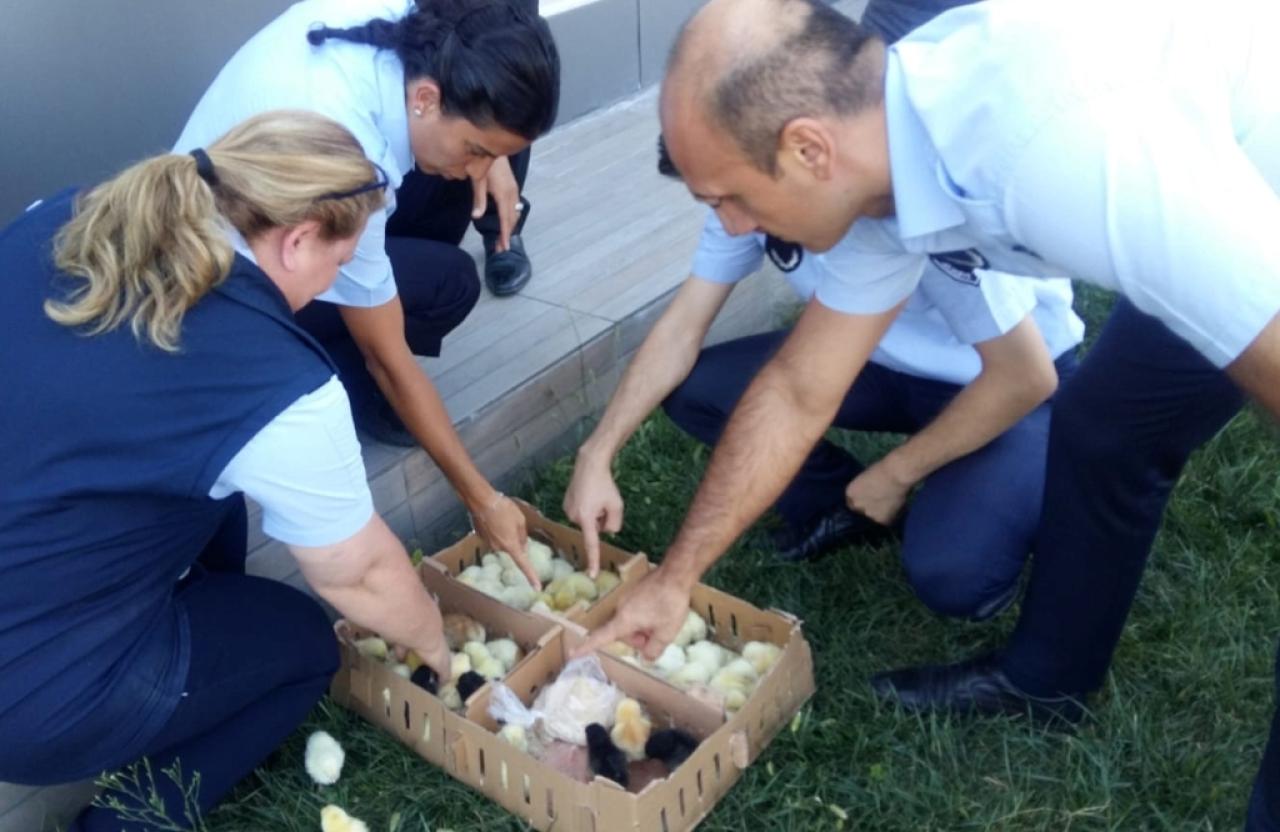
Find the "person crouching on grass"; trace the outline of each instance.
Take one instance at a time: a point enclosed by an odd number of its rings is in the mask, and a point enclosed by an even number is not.
[[[187,778],[199,775],[198,810],[207,812],[296,728],[325,691],[339,663],[334,635],[321,605],[288,585],[245,575],[246,494],[262,505],[264,531],[288,545],[312,589],[345,616],[420,654],[445,680],[450,672],[439,611],[417,579],[403,546],[374,511],[346,394],[325,351],[295,323],[293,312],[327,289],[353,251],[371,213],[382,208],[387,179],[347,129],[325,117],[294,110],[254,116],[205,148],[144,160],[90,191],[61,193],[28,209],[0,234],[0,272],[5,275],[6,302],[0,305],[0,370],[10,401],[0,417],[0,672],[0,780],[40,786],[84,779],[148,758],[154,772],[178,763]],[[103,806],[85,809],[70,828],[82,831],[151,829]],[[183,818],[183,796],[176,785],[155,777],[170,817]]]

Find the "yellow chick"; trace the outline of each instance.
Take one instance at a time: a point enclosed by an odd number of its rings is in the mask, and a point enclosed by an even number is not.
[[[515,641],[508,638],[492,640],[485,645],[490,655],[502,663],[506,671],[510,671],[523,656],[523,652]]]
[[[715,672],[708,665],[694,661],[689,661],[672,673],[666,681],[679,689],[687,691],[695,686],[707,684]]]
[[[605,652],[620,658],[635,657],[637,652],[634,648],[622,641],[618,640],[610,643],[601,649]]]
[[[743,706],[758,681],[758,677],[750,663],[743,659],[735,659],[713,676],[708,686],[715,693],[723,698],[726,711],[735,712]]]
[[[354,646],[361,655],[380,661],[384,661],[388,658],[389,650],[387,643],[381,638],[374,636],[361,639],[354,642]]]
[[[325,806],[321,811],[321,832],[369,832],[367,825],[362,821],[349,815],[341,807],[331,804]]]
[[[551,580],[554,576],[554,569],[552,565],[554,557],[554,553],[550,546],[531,537],[527,537],[526,554],[540,580],[545,582]]]
[[[552,559],[552,579],[557,580],[572,574],[575,570],[572,564],[563,558],[557,557]]]
[[[487,656],[479,661],[474,663],[473,670],[481,676],[489,680],[501,679],[505,674],[506,670],[502,662],[491,656]]]
[[[699,614],[690,609],[685,620],[673,643],[682,648],[694,642],[706,639],[707,635],[707,623]]]
[[[482,641],[470,641],[462,646],[462,652],[469,657],[472,663],[473,669],[482,661],[491,657],[485,645]]]
[[[528,752],[528,739],[526,729],[519,725],[508,723],[499,730],[498,735],[501,739],[522,752]]]
[[[589,576],[581,572],[576,572],[571,574],[564,579],[567,586],[571,587],[576,597],[583,600],[592,601],[596,599],[598,595],[596,584]]]
[[[620,584],[621,580],[620,576],[615,572],[608,570],[602,570],[595,579],[595,583],[598,595],[602,596],[610,591]]]
[[[464,653],[452,654],[451,663],[451,678],[455,680],[465,673],[473,669],[473,665],[469,656]]]
[[[778,645],[766,642],[759,642],[753,641],[747,643],[743,648],[742,655],[744,659],[751,663],[757,674],[763,676],[781,658],[782,650]]]
[[[454,682],[451,682],[439,689],[438,695],[445,707],[450,710],[455,711],[462,711],[464,704]]]
[[[626,754],[629,760],[635,761],[645,759],[645,747],[652,730],[651,720],[645,715],[639,702],[630,698],[624,698],[617,705],[615,711],[615,723],[610,735],[615,745]]]

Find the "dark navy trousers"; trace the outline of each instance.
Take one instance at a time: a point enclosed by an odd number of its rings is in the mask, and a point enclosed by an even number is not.
[[[205,817],[238,782],[247,776],[296,729],[326,690],[338,666],[338,652],[332,628],[322,608],[312,598],[280,582],[242,575],[247,541],[243,499],[235,499],[222,529],[176,589],[174,602],[185,609],[191,637],[191,656],[184,696],[164,727],[136,756],[148,758],[169,818],[180,823],[185,819],[183,796],[161,770],[179,762],[187,786],[196,772],[200,780],[195,802]],[[155,825],[122,821],[111,809],[90,807],[77,818],[69,832],[153,832]]]
[[[904,529],[902,559],[907,578],[920,599],[934,611],[950,616],[980,618],[1013,590],[1028,554],[1040,509],[1050,410],[1046,402],[985,447],[934,472],[914,495]],[[686,381],[663,403],[670,418],[685,431],[706,444],[715,444],[734,406],[758,370],[786,338],[786,330],[733,340],[704,350]],[[833,426],[851,430],[914,433],[930,423],[963,386],[912,376],[870,362],[846,395]],[[817,445],[775,506],[784,521],[797,530],[845,502],[845,486],[864,469],[850,454],[825,439]],[[1059,360],[1059,372],[1068,375],[1074,367],[1073,355]]]

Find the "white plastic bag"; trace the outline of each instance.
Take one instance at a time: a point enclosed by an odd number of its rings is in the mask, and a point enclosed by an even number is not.
[[[609,729],[613,726],[616,706],[625,695],[609,681],[597,657],[590,655],[569,661],[554,682],[546,687],[535,700],[533,711],[541,720],[540,734],[547,740],[560,740],[582,746],[586,745],[585,731],[588,724],[597,723]]]
[[[498,723],[518,725],[527,730],[532,730],[538,718],[534,711],[530,710],[508,686],[501,682],[494,682],[488,711],[489,715]]]

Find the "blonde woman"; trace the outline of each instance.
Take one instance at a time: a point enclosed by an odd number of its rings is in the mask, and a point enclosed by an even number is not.
[[[200,773],[198,804],[207,811],[297,726],[328,686],[338,658],[328,620],[316,601],[281,583],[244,576],[244,494],[262,503],[264,531],[291,546],[311,587],[344,615],[420,653],[443,678],[449,666],[438,610],[415,578],[402,546],[373,510],[345,393],[325,352],[294,322],[293,313],[331,285],[372,214],[383,206],[386,178],[344,127],[314,113],[276,111],[254,117],[203,149],[143,161],[91,191],[59,195],[33,207],[0,234],[0,267],[7,299],[0,307],[0,374],[8,393],[0,414],[0,684],[0,780],[33,785],[77,780],[148,757],[156,771],[178,760],[186,774]],[[79,830],[139,829],[104,808],[90,808],[76,822]],[[159,776],[162,795],[181,819],[181,796]]]

